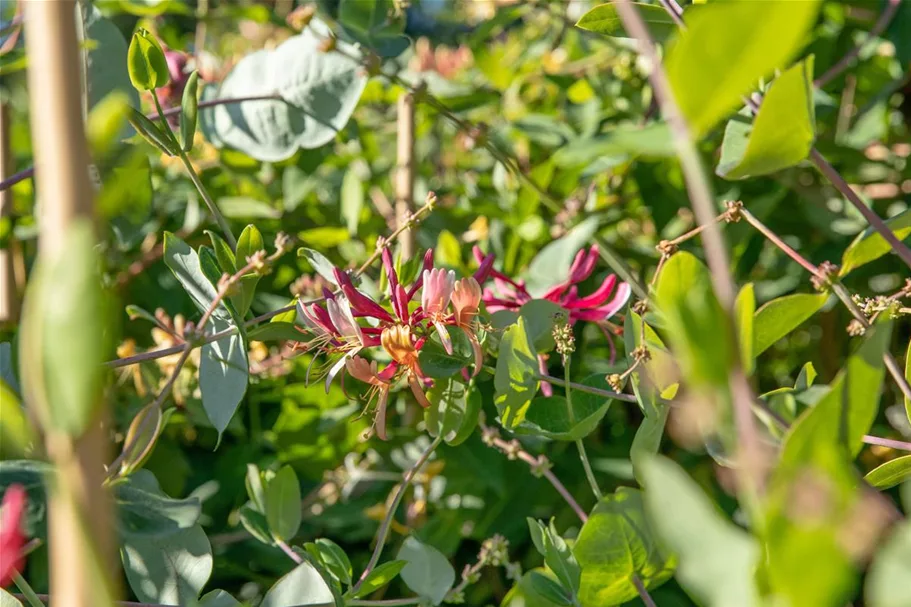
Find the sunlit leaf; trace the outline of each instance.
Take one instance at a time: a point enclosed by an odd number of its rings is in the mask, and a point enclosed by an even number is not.
[[[717,174],[727,179],[738,179],[772,173],[797,164],[807,158],[815,140],[815,113],[812,99],[813,81],[813,55],[782,73],[773,83],[763,99],[758,113],[751,126],[742,114],[731,119],[726,129]]]
[[[814,23],[821,3],[816,0],[795,3],[784,0],[761,2],[711,2],[696,10],[684,12],[686,28],[669,48],[665,65],[674,95],[696,138],[700,138],[741,104],[744,96],[750,94],[760,79],[770,76],[777,69],[784,68],[800,51],[806,42],[807,33]]]
[[[713,607],[739,606],[746,607],[762,605],[754,577],[761,552],[756,541],[746,532],[724,518],[715,506],[680,466],[663,457],[653,457],[642,462],[642,477],[645,484],[644,500],[646,512],[654,530],[665,546],[675,554],[678,560],[676,578],[685,589],[702,604]]]

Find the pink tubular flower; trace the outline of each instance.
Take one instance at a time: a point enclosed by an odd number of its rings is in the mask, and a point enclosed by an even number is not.
[[[567,310],[571,322],[580,321],[600,322],[614,315],[627,303],[631,293],[629,285],[625,283],[617,283],[617,275],[610,274],[592,294],[579,298],[577,285],[590,277],[597,263],[599,253],[597,245],[592,245],[587,251],[583,249],[578,252],[571,266],[567,280],[549,289],[541,298],[554,302]],[[482,298],[489,312],[494,312],[505,309],[516,310],[533,298],[528,292],[523,281],[516,281],[495,270],[491,270],[496,289],[485,288]],[[474,247],[474,256],[479,262],[486,261],[479,248]]]
[[[339,289],[335,292],[324,289],[324,302],[298,303],[298,310],[305,328],[300,329],[313,337],[304,348],[314,353],[313,361],[323,359],[322,366],[317,366],[319,376],[324,376],[327,392],[335,377],[344,372],[369,385],[366,397],[368,407],[376,397],[375,418],[376,435],[385,440],[387,434],[386,415],[389,393],[401,378],[407,381],[416,400],[424,408],[431,406],[424,390],[433,382],[422,371],[419,361],[419,353],[433,331],[437,332],[447,353],[453,354],[453,347],[449,330],[464,331],[474,351],[474,375],[482,369],[483,355],[477,334],[477,317],[482,296],[479,280],[484,280],[492,272],[493,255],[483,260],[474,276],[456,281],[455,271],[433,268],[433,250],[428,250],[423,257],[423,268],[412,285],[403,285],[396,269],[392,253],[385,248],[380,254],[388,283],[388,308],[375,301],[357,289],[349,273],[333,267],[333,274]],[[376,364],[361,356],[365,351],[380,346],[393,360],[380,372]],[[420,306],[410,303],[420,293]],[[370,324],[360,321],[362,317],[370,317]],[[467,380],[467,363],[462,371]]]
[[[423,271],[422,308],[424,313],[434,325],[445,349],[448,354],[452,354],[453,348],[450,336],[443,324],[447,316],[447,311],[453,292],[455,281],[455,272],[451,270],[447,271],[442,269],[433,269]]]
[[[20,485],[14,484],[9,486],[3,498],[2,505],[2,516],[0,516],[0,587],[6,587],[11,583],[14,576],[22,570],[25,558],[23,553],[26,537],[22,530],[22,523],[27,501],[27,495],[25,489]]]
[[[480,285],[473,277],[461,279],[454,284],[453,293],[451,298],[453,307],[455,311],[455,323],[465,331],[473,348],[475,359],[474,377],[479,373],[483,364],[483,353],[475,331],[475,320],[478,314],[482,293]]]
[[[357,317],[373,317],[386,322],[393,322],[393,317],[382,307],[367,296],[356,289],[347,272],[333,268],[333,273],[337,283],[350,303],[353,315]]]

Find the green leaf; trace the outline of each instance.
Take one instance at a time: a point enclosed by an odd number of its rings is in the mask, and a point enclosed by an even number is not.
[[[618,605],[639,596],[637,589],[631,580],[632,576],[638,577],[646,588],[654,588],[673,576],[674,562],[659,546],[656,539],[652,536],[645,518],[642,494],[637,489],[619,488],[616,493],[606,496],[596,505],[588,520],[583,526],[573,546],[573,553],[582,569],[579,597],[583,607],[598,607],[604,605]]]
[[[252,536],[260,542],[269,545],[274,545],[274,540],[270,533],[269,527],[264,514],[252,507],[250,502],[239,508],[238,514],[242,525]]]
[[[740,348],[740,357],[746,374],[751,375],[755,366],[755,362],[753,354],[754,330],[754,318],[756,302],[753,284],[749,283],[742,287],[735,301],[734,312],[738,333],[738,341]]]
[[[225,217],[236,219],[277,219],[281,217],[281,212],[268,203],[248,196],[226,196],[218,199],[217,205]]]
[[[364,580],[357,592],[351,594],[351,598],[360,598],[366,596],[387,585],[401,572],[408,563],[406,560],[393,560],[379,565],[372,570]]]
[[[718,607],[729,606],[748,607],[762,605],[754,578],[761,554],[756,541],[746,532],[727,520],[683,469],[667,458],[656,456],[642,461],[641,472],[645,487],[644,498],[645,510],[654,530],[665,546],[676,555],[678,562],[676,579],[698,603]]]
[[[663,122],[654,122],[643,126],[637,124],[621,125],[591,138],[577,139],[556,151],[553,157],[555,165],[562,168],[569,168],[587,166],[601,158],[611,158],[623,163],[627,156],[643,156],[649,158],[658,158],[676,155],[669,127]]]
[[[330,587],[322,577],[317,569],[306,560],[277,581],[269,590],[259,607],[298,607],[336,605],[336,598]]]
[[[765,527],[766,576],[774,591],[792,604],[840,604],[849,599],[857,582],[856,557],[843,541],[843,526],[863,505],[851,461],[862,447],[862,439],[877,415],[884,370],[882,356],[888,346],[891,330],[890,323],[881,323],[866,332],[864,341],[832,383],[828,393],[811,408],[805,411],[791,427],[784,440],[779,462],[768,484]]]
[[[554,578],[547,575],[543,571],[532,570],[527,573],[524,579],[526,581],[530,591],[545,600],[557,605],[569,606],[573,604],[572,599],[558,582]]]
[[[494,380],[495,392],[494,402],[500,415],[500,422],[508,429],[513,429],[519,426],[525,418],[528,409],[538,389],[538,367],[536,355],[526,330],[525,318],[520,317],[516,323],[505,330],[500,341],[498,357]]]
[[[239,150],[260,161],[276,162],[289,158],[300,148],[313,149],[326,145],[346,125],[359,99],[368,78],[358,60],[360,54],[354,46],[339,40],[336,44],[340,52],[321,52],[319,48],[328,31],[327,25],[314,18],[308,27],[299,35],[291,37],[274,50],[260,50],[247,55],[234,68],[219,87],[206,87],[202,99],[279,95],[280,99],[251,101],[202,109],[200,113],[200,127],[207,139],[219,148],[227,146]]]
[[[591,241],[598,228],[599,217],[592,216],[573,227],[565,236],[551,242],[542,248],[531,262],[524,276],[528,290],[534,297],[538,297],[555,285],[565,281],[575,257],[579,250]]]
[[[482,402],[480,391],[472,389],[453,377],[443,380],[437,380],[426,395],[432,406],[424,411],[424,417],[427,430],[432,436],[443,436],[446,443],[452,446],[460,444],[469,438],[477,425]]]
[[[893,528],[891,535],[882,545],[874,557],[867,576],[865,586],[865,604],[871,607],[908,607],[911,603],[905,582],[911,578],[911,523],[905,520]]]
[[[163,51],[155,36],[144,29],[140,28],[134,33],[129,47],[127,56],[129,75],[131,81],[137,90],[152,90],[167,85],[169,81],[169,69]]]
[[[731,349],[733,342],[728,333],[722,310],[715,296],[707,268],[692,254],[685,252],[677,252],[667,261],[659,274],[655,291],[655,301],[666,323],[667,334],[674,352],[677,356],[682,374],[692,386],[712,387],[726,386],[729,368],[734,357]]]
[[[855,269],[879,258],[891,251],[891,247],[879,233],[874,228],[869,228],[856,237],[843,254],[839,276],[844,276]],[[891,218],[885,222],[899,240],[905,240],[911,233],[911,208]]]
[[[118,26],[110,20],[103,17],[96,7],[90,5],[83,13],[83,22],[82,27],[83,41],[90,39],[93,43],[84,45],[83,54],[86,76],[85,80],[88,109],[95,108],[101,101],[113,93],[118,92],[126,95],[129,107],[140,107],[140,98],[130,79],[128,67],[128,45]],[[129,129],[124,129],[120,132],[126,137],[130,136]]]
[[[190,75],[186,83],[182,98],[179,125],[183,151],[187,152],[192,149],[197,126],[198,116],[198,71],[194,70]]]
[[[794,294],[775,299],[763,305],[755,312],[753,324],[754,328],[753,339],[752,358],[757,357],[779,340],[789,334],[811,317],[828,301],[828,294]]]
[[[165,263],[174,274],[201,312],[205,312],[217,295],[216,288],[203,273],[198,254],[183,241],[170,232],[164,232],[164,249],[163,258]],[[213,315],[225,319],[230,318],[230,313],[222,302],[218,304]]]
[[[337,287],[337,285],[333,270],[335,266],[321,253],[312,249],[303,247],[298,249],[298,257],[304,257],[310,265],[312,269],[318,273],[323,278],[331,284]]]
[[[291,341],[304,342],[309,340],[309,337],[298,329],[293,323],[287,322],[272,322],[261,325],[249,330],[247,334],[248,339],[252,341]]]
[[[527,332],[537,353],[546,353],[555,347],[553,336],[553,327],[558,324],[565,324],[568,319],[568,314],[561,306],[548,300],[534,299],[523,304],[518,312],[524,319]]]
[[[556,576],[564,590],[572,597],[576,597],[579,591],[582,570],[576,558],[565,541],[556,530],[553,520],[547,525],[532,518],[527,518],[530,534],[537,551],[544,557],[546,565]]]
[[[215,256],[219,267],[223,273],[232,274],[236,271],[235,260],[235,255],[225,240],[218,234],[210,230],[204,230],[205,233],[210,239]]]
[[[774,81],[764,97],[758,113],[751,127],[744,124],[744,117],[738,114],[729,122],[725,132],[720,159],[716,172],[720,176],[730,180],[769,174],[796,165],[807,158],[815,140],[815,113],[812,99],[813,85],[813,55],[785,71]]]
[[[241,233],[237,243],[235,267],[238,272],[248,264],[247,258],[259,251],[265,250],[265,243],[259,229],[255,226],[249,223]],[[252,303],[256,288],[261,276],[255,273],[249,273],[240,278],[240,292],[237,305],[238,313],[242,316],[246,315]]]
[[[630,449],[630,460],[632,464],[634,475],[638,482],[642,483],[641,470],[642,461],[658,453],[661,443],[670,409],[670,404],[657,402],[653,408],[646,408],[644,418],[634,436]]]
[[[36,438],[31,424],[27,417],[27,413],[22,404],[19,397],[5,379],[0,378],[0,420],[0,457],[9,459],[21,457],[29,453],[35,443]]]
[[[224,590],[214,590],[201,597],[198,607],[242,607],[242,604]]]
[[[458,269],[462,267],[461,250],[461,245],[457,237],[448,230],[442,230],[439,235],[437,241],[437,245],[434,250],[434,265],[437,267],[446,267]],[[413,260],[420,260],[419,256],[414,256]],[[400,280],[404,280],[400,272]]]
[[[127,123],[131,108],[128,95],[121,91],[115,90],[96,104],[89,113],[86,119],[86,135],[91,153],[96,162],[107,160],[109,154],[117,145]]]
[[[822,447],[828,448],[841,443],[853,458],[862,449],[864,435],[868,432],[879,410],[880,391],[885,371],[882,358],[888,347],[891,334],[892,323],[887,321],[878,323],[866,332],[863,343],[849,358],[845,366],[832,382],[826,395],[811,408],[806,410],[791,427],[785,438],[780,458],[779,475],[784,469],[795,470],[811,462],[814,451]]]
[[[179,151],[170,135],[166,134],[161,128],[146,117],[141,112],[131,107],[127,119],[136,131],[150,144],[161,152],[169,156],[177,156]]]
[[[525,419],[514,431],[518,434],[531,434],[555,440],[572,441],[581,439],[597,429],[598,425],[606,413],[611,403],[610,399],[578,390],[572,390],[573,422],[571,422],[565,397],[557,395],[549,397],[536,397],[526,412]],[[580,383],[587,386],[607,390],[611,389],[602,372],[585,378]]]
[[[344,221],[350,235],[355,236],[357,232],[361,212],[363,208],[365,195],[363,184],[357,172],[354,168],[349,168],[345,173],[341,187],[341,219]]]
[[[67,229],[59,246],[40,256],[29,282],[19,343],[24,397],[45,428],[58,430],[78,437],[95,421],[95,414],[101,402],[105,371],[102,365],[109,353],[107,296],[103,293],[98,268],[100,264],[95,247],[94,228],[90,220],[76,219]]]
[[[594,7],[583,15],[575,25],[580,28],[589,31],[615,37],[629,37],[626,31],[613,3],[608,3]],[[676,32],[677,26],[667,11],[660,6],[636,2],[632,3],[637,8],[642,20],[646,23],[652,37],[656,42],[662,42]]]
[[[21,602],[13,596],[6,591],[0,588],[0,607],[23,607]]]
[[[339,20],[349,35],[362,44],[377,51],[381,57],[393,57],[402,53],[410,45],[410,41],[404,34],[405,19],[396,10],[392,0],[340,0],[338,12]]]
[[[864,480],[873,487],[880,490],[885,490],[897,486],[909,478],[911,478],[911,455],[904,455],[888,461],[874,469],[865,475]]]
[[[815,23],[820,4],[818,0],[801,2],[711,2],[698,10],[686,11],[684,18],[687,27],[669,48],[665,66],[674,96],[695,137],[699,139],[740,105],[744,96],[750,94],[758,81],[769,76],[776,70],[787,66],[803,47],[809,30]]]
[[[242,335],[235,333],[216,341],[205,344],[200,352],[199,375],[199,387],[202,394],[202,403],[207,415],[220,436],[224,432],[246,392],[249,373],[246,348]],[[165,232],[164,245],[164,261],[201,311],[205,312],[217,295],[215,288],[204,272],[199,256],[184,242],[169,232]],[[220,332],[236,326],[233,317],[224,300],[215,307],[208,326],[213,332]]]
[[[152,402],[141,410],[134,418],[128,429],[123,448],[123,458],[120,470],[125,477],[142,466],[151,454],[162,426],[163,417],[161,408],[157,402]]]
[[[469,339],[464,330],[458,326],[445,326],[452,342],[453,351],[451,355],[447,353],[438,334],[435,331],[431,338],[426,341],[418,356],[420,368],[426,376],[436,379],[444,379],[452,376],[470,364],[474,359],[473,350]]]
[[[246,348],[242,336],[236,333],[216,341],[203,345],[200,355],[199,381],[203,406],[209,419],[220,435],[224,432],[235,413],[246,392],[249,374]],[[212,330],[218,332],[229,328],[232,324],[213,317],[210,322]]]
[[[423,543],[412,536],[408,536],[404,541],[396,557],[397,560],[407,561],[401,572],[401,577],[405,584],[413,591],[419,595],[428,599],[435,605],[439,605],[443,600],[455,582],[455,570],[443,554],[432,546]]]
[[[297,311],[295,307],[297,300],[296,298],[289,302],[290,309],[272,317],[269,323],[281,323],[294,324],[297,318]]]
[[[339,580],[348,586],[352,581],[352,567],[349,558],[342,548],[329,539],[321,538],[312,543],[308,543],[306,546],[309,553],[312,548],[315,553],[311,552],[313,556],[317,557],[326,569]]]
[[[199,524],[178,533],[165,536],[138,536],[125,538],[120,550],[124,569],[130,587],[141,602],[160,604],[195,604],[200,592],[210,577],[213,566],[210,542]]]
[[[262,471],[254,464],[248,462],[247,467],[247,472],[245,478],[245,486],[249,497],[254,507],[261,512],[265,512],[265,488]]]
[[[124,481],[116,484],[114,490],[114,496],[119,518],[118,529],[121,536],[127,539],[136,538],[164,537],[181,533],[196,526],[201,513],[201,505],[198,498],[173,499],[164,493],[153,473],[147,470],[137,470]]]
[[[289,465],[285,465],[268,481],[265,487],[265,515],[270,528],[276,539],[286,541],[292,539],[297,533],[300,526],[302,513],[300,486],[295,472]]]

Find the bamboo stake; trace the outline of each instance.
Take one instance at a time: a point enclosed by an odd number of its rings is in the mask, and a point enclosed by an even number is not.
[[[19,314],[19,296],[15,278],[13,250],[8,246],[0,249],[0,325],[13,325],[18,322]],[[14,164],[10,145],[11,132],[10,134],[9,107],[7,103],[0,103],[0,180],[5,179]],[[0,191],[0,220],[11,220],[13,199],[11,190]],[[10,235],[10,246],[12,240]]]
[[[68,229],[77,220],[94,219],[92,193],[88,170],[88,154],[83,125],[81,73],[75,16],[76,2],[26,2],[27,51],[29,59],[28,79],[32,132],[37,170],[37,191],[40,196],[40,255],[52,258],[63,254],[61,248]],[[103,604],[112,580],[119,578],[111,545],[111,506],[102,485],[108,441],[99,419],[83,436],[74,437],[50,429],[45,438],[48,453],[56,467],[49,500],[50,587],[57,607],[95,607]],[[99,588],[99,571],[109,576],[104,589]]]
[[[414,141],[415,119],[415,101],[412,93],[406,92],[399,97],[398,102],[397,166],[395,175],[396,217],[397,228],[406,224],[414,211]],[[400,239],[402,258],[407,260],[414,255],[414,235],[411,229],[405,231]]]

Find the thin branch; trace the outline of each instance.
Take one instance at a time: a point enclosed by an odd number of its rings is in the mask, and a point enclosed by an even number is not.
[[[0,190],[5,190],[22,181],[33,177],[35,172],[33,167],[27,168],[14,174],[0,182]]]
[[[745,208],[741,208],[740,212],[743,218],[783,252],[809,272],[815,276],[819,275],[818,268],[804,258],[795,250],[786,243],[776,234],[749,212]]]
[[[642,54],[648,59],[651,66],[649,78],[665,119],[669,125],[684,175],[694,213],[699,223],[706,226],[702,236],[713,286],[724,311],[726,323],[733,336],[734,325],[732,313],[735,300],[735,288],[720,228],[714,223],[715,215],[712,192],[697,149],[693,143],[689,127],[674,98],[673,93],[650,35],[636,7],[628,0],[617,0],[614,4],[627,32],[639,40]],[[730,388],[733,402],[734,416],[742,459],[742,469],[746,472],[743,485],[748,497],[754,493],[759,479],[756,467],[760,460],[760,445],[751,408],[752,390],[739,364],[735,363],[730,369]]]
[[[904,451],[911,451],[911,442],[901,441],[892,439],[877,437],[869,435],[865,435],[863,438],[863,442],[867,444],[881,446]]]
[[[587,479],[597,500],[600,501],[603,495],[595,477],[581,437],[575,441],[585,473]],[[571,426],[575,426],[575,417],[572,404],[572,400],[570,376],[570,358],[569,354],[564,354],[563,358],[564,374],[564,384],[566,404],[568,417]]]
[[[573,382],[568,383],[574,390],[632,403],[638,402],[634,395],[606,390]],[[545,381],[561,387],[566,386],[567,382],[563,379],[549,375],[544,374],[540,374],[535,377],[541,381]]]
[[[550,462],[542,455],[537,458],[521,448],[517,440],[507,441],[499,437],[496,430],[480,422],[479,426],[482,430],[484,442],[504,453],[511,459],[519,459],[528,464],[532,469],[546,478],[572,509],[583,523],[588,520],[588,516],[559,479],[555,475],[550,468]]]
[[[740,212],[743,218],[792,259],[813,275],[817,277],[824,278],[817,267],[784,242],[781,238],[743,207]],[[870,328],[871,324],[862,311],[857,307],[848,291],[840,281],[835,281],[832,285],[833,292],[845,306],[851,314],[865,329]],[[905,397],[911,399],[911,388],[896,360],[888,350],[883,356],[884,364]]]
[[[820,171],[848,200],[864,217],[873,228],[887,241],[898,256],[911,268],[911,250],[895,236],[893,232],[877,214],[865,204],[829,162],[814,148],[810,153],[810,160]]]
[[[276,543],[283,552],[293,561],[297,564],[301,564],[303,562],[303,558],[295,552],[285,541],[281,540],[276,540]]]
[[[438,436],[422,454],[412,467],[405,473],[378,531],[377,542],[374,550],[368,563],[360,577],[350,592],[354,594],[360,589],[363,583],[377,564],[382,553],[394,515],[407,490],[418,471],[423,467],[434,451],[442,443],[442,436]]]
[[[660,3],[666,10],[678,27],[682,29],[686,29],[686,27],[682,17],[683,13],[682,7],[674,0],[659,0]]]
[[[199,109],[225,105],[238,104],[248,102],[277,100],[278,101],[284,100],[282,96],[276,92],[272,94],[216,99],[201,101],[197,104]],[[182,109],[180,106],[166,109],[160,114],[156,111],[145,116],[151,120],[158,119],[161,115],[168,117],[181,114]]]
[[[831,67],[821,76],[814,81],[814,86],[821,89],[848,68],[851,63],[860,53],[865,46],[884,32],[896,14],[898,10],[901,0],[888,0],[887,5],[862,43],[852,48],[844,57]]]
[[[651,597],[641,579],[637,575],[633,574],[630,576],[631,580],[635,586],[640,597],[646,607],[657,607],[654,601]]]

